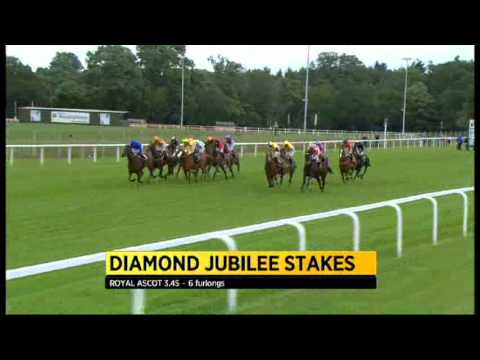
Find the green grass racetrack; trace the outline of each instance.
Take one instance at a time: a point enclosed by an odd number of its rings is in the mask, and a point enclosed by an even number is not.
[[[370,152],[372,164],[364,180],[342,185],[335,153],[330,153],[335,173],[327,178],[326,192],[322,193],[312,182],[312,191],[300,193],[301,175],[298,171],[291,186],[269,189],[264,176],[264,156],[242,158],[242,172],[238,177],[225,181],[222,175],[214,181],[187,184],[184,179],[154,180],[143,185],[128,182],[125,158],[118,164],[112,157],[97,161],[75,160],[70,166],[63,160],[47,160],[43,166],[36,160],[17,160],[12,167],[7,164],[7,269],[99,252],[272,220],[359,205],[423,193],[474,185],[474,152],[455,151],[453,144],[450,148],[379,150]],[[462,238],[463,201],[457,194],[439,199],[439,245],[432,246],[432,205],[427,200],[404,205],[404,256],[397,259],[395,251],[396,215],[391,208],[360,213],[361,225],[361,250],[378,250],[378,290],[239,290],[237,314],[473,314],[474,307],[474,194],[469,193],[469,234]],[[104,290],[105,263],[92,265],[9,281],[7,285],[7,314],[126,314],[130,312],[131,292],[127,290]],[[227,290],[148,290],[145,310],[147,314],[224,314],[227,308]],[[352,250],[352,221],[347,217],[337,217],[306,224],[308,250]],[[280,228],[236,237],[239,250],[297,250],[296,229]],[[225,250],[221,241],[213,240],[179,249],[202,250]],[[300,169],[303,162],[298,154]]]

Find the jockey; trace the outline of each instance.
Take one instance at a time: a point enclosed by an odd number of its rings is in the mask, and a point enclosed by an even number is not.
[[[318,163],[320,160],[320,148],[316,145],[318,144],[310,143],[306,151],[307,155],[309,155],[310,160],[315,161]]]
[[[273,142],[270,141],[268,144],[268,148],[271,153],[272,153],[272,157],[278,161],[278,160],[280,153],[280,148],[277,143]]]
[[[231,153],[233,157],[236,157],[236,154],[234,150],[235,144],[235,142],[232,136],[231,135],[227,135],[225,138],[225,142],[224,151],[226,153]]]
[[[150,145],[152,150],[152,154],[154,153],[159,154],[165,150],[166,150],[166,145],[165,141],[157,136],[155,136],[151,145]]]
[[[132,151],[134,154],[144,159],[148,159],[147,158],[146,154],[144,154],[144,145],[137,140],[132,140],[130,144]]]
[[[179,144],[179,142],[175,136],[172,136],[169,143],[167,146],[167,150],[172,154],[174,153]]]
[[[202,141],[198,139],[199,140],[195,140],[194,157],[194,161],[197,162],[200,160],[201,154],[203,154],[205,151],[205,143]]]
[[[363,143],[361,142],[356,142],[354,146],[354,152],[357,156],[359,158],[367,165],[365,166],[370,166],[370,161],[367,154],[366,148],[365,148]]]
[[[347,155],[351,157],[353,152],[353,142],[351,140],[345,139],[342,146]]]
[[[294,158],[295,150],[294,146],[287,140],[286,141],[285,139],[283,148],[285,152],[285,158],[291,163],[293,163]]]
[[[229,152],[234,152],[235,142],[232,136],[231,135],[227,135],[225,138],[226,150]]]
[[[193,153],[195,148],[194,148],[196,141],[192,138],[184,138],[182,141],[182,143],[187,154],[187,155]]]

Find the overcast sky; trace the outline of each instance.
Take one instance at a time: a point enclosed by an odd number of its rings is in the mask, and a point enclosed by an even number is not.
[[[307,46],[299,45],[187,45],[187,56],[193,60],[197,68],[213,70],[207,59],[210,55],[215,57],[219,54],[241,64],[248,69],[269,67],[274,73],[280,69],[285,70],[289,67],[295,70],[306,65]],[[313,61],[320,52],[331,51],[356,55],[366,66],[371,66],[377,61],[386,63],[391,70],[403,66],[402,58],[408,57],[420,60],[427,64],[430,60],[435,64],[452,60],[458,55],[461,60],[474,60],[474,45],[311,45],[310,60]],[[57,51],[71,52],[75,53],[84,65],[87,51],[96,49],[97,45],[7,45],[6,50],[7,56],[14,56],[19,58],[22,62],[31,66],[34,71],[38,67],[47,67]],[[124,45],[131,49],[135,54],[135,45]]]

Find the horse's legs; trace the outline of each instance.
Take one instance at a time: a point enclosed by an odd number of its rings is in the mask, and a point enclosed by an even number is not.
[[[141,179],[143,175],[143,170],[140,170],[137,174],[137,182],[143,184],[142,180]]]
[[[176,178],[178,178],[179,174],[179,173],[181,170],[182,167],[179,163],[178,169],[177,167]]]
[[[236,162],[237,168],[238,173],[240,173],[240,163],[238,159],[237,160]]]
[[[129,171],[129,175],[128,180],[131,182],[133,182],[137,179],[131,179],[131,178],[133,174],[133,172],[131,171]]]
[[[304,191],[306,180],[307,176],[305,174],[303,177],[303,182],[301,187],[301,191]]]
[[[341,169],[340,173],[341,171],[342,181],[344,184],[345,182],[345,178],[344,173]]]
[[[220,166],[223,172],[224,172],[225,180],[228,180],[228,177],[224,164],[221,164]]]
[[[369,166],[365,166],[364,171],[361,176],[361,178],[362,180],[367,171],[368,167]]]
[[[322,175],[321,178],[322,183],[321,190],[323,193],[325,186],[325,175]]]

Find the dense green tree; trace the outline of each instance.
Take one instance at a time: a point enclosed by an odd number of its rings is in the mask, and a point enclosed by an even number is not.
[[[142,117],[151,122],[176,123],[180,122],[183,63],[185,79],[184,94],[184,123],[212,125],[217,121],[231,121],[241,126],[270,127],[276,122],[281,126],[303,128],[306,69],[279,71],[272,73],[270,68],[247,70],[239,63],[220,55],[208,58],[214,71],[196,69],[194,63],[186,55],[186,45],[137,45],[135,54],[123,46],[109,45],[88,53],[85,70],[80,60],[72,53],[57,53],[49,65],[34,72],[15,58],[7,57],[7,115],[12,117],[14,100],[20,105],[36,104],[45,106],[103,108],[129,111],[131,117]],[[389,69],[386,64],[378,61],[368,68],[354,55],[323,52],[314,57],[309,70],[309,96],[308,127],[313,127],[314,115],[318,114],[318,128],[372,130],[381,130],[385,118],[389,118],[389,130],[401,131],[405,77],[405,68]],[[439,130],[441,122],[445,129],[465,128],[468,119],[474,117],[474,61],[461,61],[457,58],[443,64],[424,63],[417,59],[408,67],[407,117],[406,130]]]
[[[135,113],[142,113],[142,109],[139,108],[142,103],[143,83],[142,72],[138,66],[136,57],[129,48],[117,45],[109,45],[105,46],[101,46],[94,52],[87,52],[87,68],[85,76],[86,83],[88,87],[88,97],[91,104],[98,108],[115,109],[126,109]]]
[[[45,85],[42,81],[32,70],[29,65],[24,65],[18,58],[9,56],[6,59],[6,87],[7,91],[6,102],[6,115],[9,117],[13,117],[15,113],[15,103],[19,106],[28,106],[33,104],[37,106],[49,106],[48,92]]]

